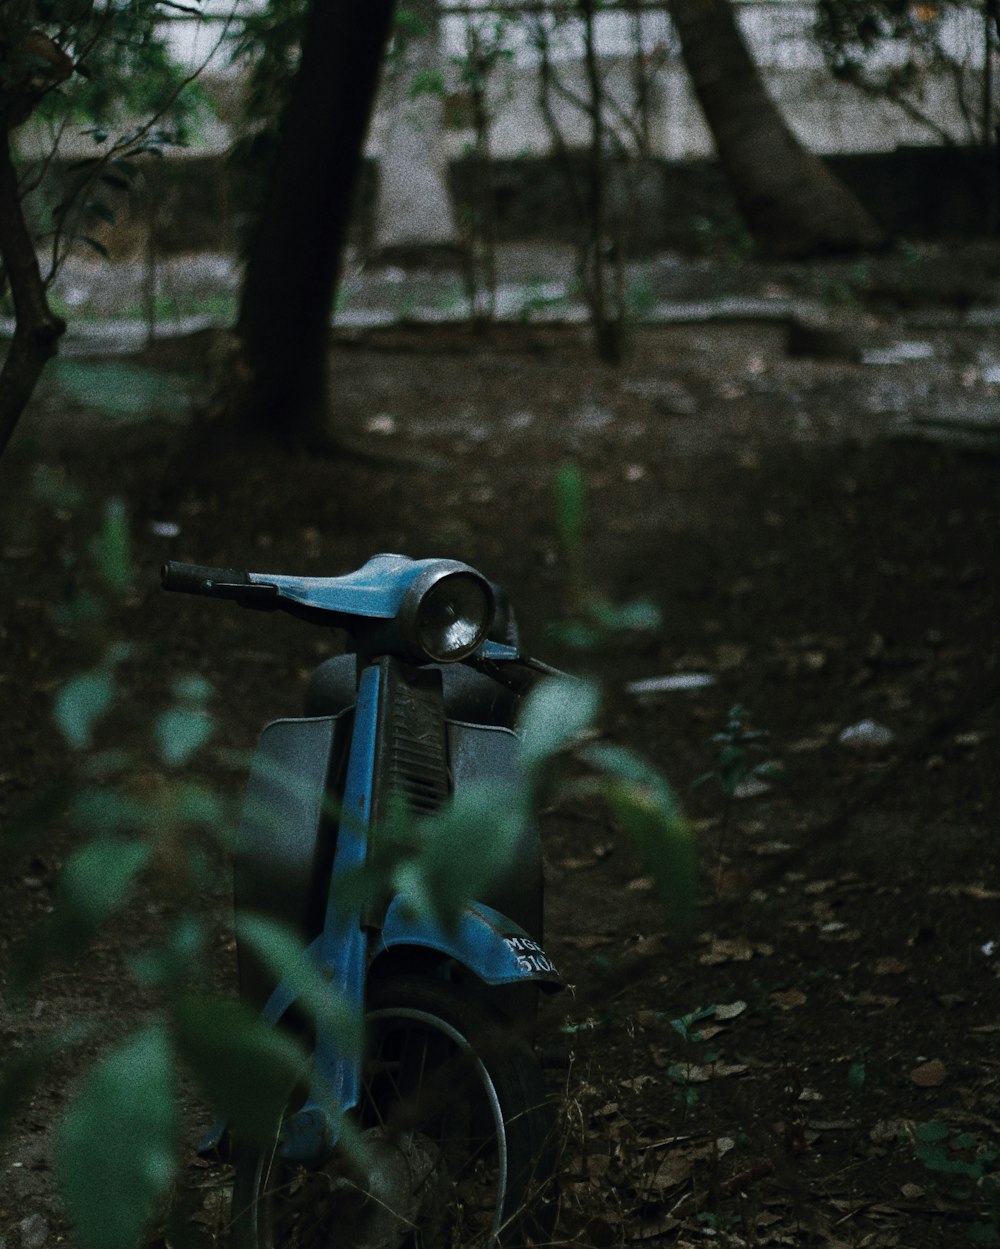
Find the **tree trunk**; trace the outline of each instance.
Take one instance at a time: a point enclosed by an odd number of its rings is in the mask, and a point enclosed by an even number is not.
[[[0,271],[6,274],[14,304],[16,324],[15,333],[0,374],[0,456],[6,447],[32,395],[46,363],[57,351],[59,338],[65,331],[65,322],[51,312],[40,272],[33,239],[24,215],[11,150],[9,130],[0,123]]]
[[[455,257],[459,249],[459,236],[449,191],[447,162],[442,142],[442,97],[430,77],[441,70],[440,19],[437,0],[408,0],[408,10],[420,22],[420,30],[406,36],[384,87],[383,106],[388,117],[379,163],[379,181],[375,217],[375,251],[383,260],[409,262],[433,252]]]
[[[834,177],[818,157],[800,145],[767,92],[738,27],[729,0],[670,0],[670,14],[681,41],[682,55],[704,115],[715,140],[718,157],[738,205],[761,252],[778,257],[801,257],[824,252],[843,252],[874,248],[884,241],[880,230],[850,191]]]
[[[281,135],[260,218],[250,246],[237,327],[248,378],[246,415],[249,425],[291,445],[319,447],[329,444],[327,347],[330,315],[367,131],[396,0],[365,0],[363,7],[349,0],[313,0],[305,23],[300,62],[281,127]]]

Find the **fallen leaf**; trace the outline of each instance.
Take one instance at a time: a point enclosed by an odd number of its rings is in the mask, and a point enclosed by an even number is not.
[[[909,970],[909,964],[893,956],[886,956],[877,960],[872,966],[873,974],[880,975],[900,974]]]
[[[655,1084],[659,1082],[655,1078],[648,1074],[643,1074],[631,1079],[625,1080],[621,1082],[623,1087],[639,1092],[648,1084]]]
[[[722,1021],[734,1019],[746,1011],[747,1005],[746,1001],[739,1000],[733,1003],[716,1005],[715,1010],[715,1019]]]
[[[782,1010],[787,1011],[805,1005],[808,999],[805,994],[795,988],[789,990],[772,992],[770,996],[772,1002]]]
[[[925,1196],[925,1191],[921,1186],[911,1183],[906,1183],[901,1186],[900,1191],[903,1197],[909,1200],[916,1200]]]
[[[894,996],[874,994],[868,992],[864,992],[848,1000],[850,1000],[857,1004],[877,1007],[883,1009],[898,1006],[899,998]]]
[[[681,1083],[704,1083],[715,1078],[722,1078],[744,1074],[749,1069],[747,1064],[726,1064],[718,1062],[710,1064],[689,1064],[681,1063],[671,1068],[671,1072]]]
[[[828,745],[828,738],[816,737],[803,738],[789,744],[787,748],[788,752],[792,754],[813,752],[822,749]]]
[[[773,954],[773,947],[765,943],[751,943],[747,938],[736,938],[734,939],[712,939],[708,950],[699,957],[699,962],[706,966],[720,965],[729,962],[742,962],[749,961],[756,955],[769,956]]]
[[[607,1154],[595,1154],[587,1157],[586,1162],[586,1172],[588,1177],[592,1180],[599,1180],[605,1176],[610,1166],[611,1160]]]
[[[930,1088],[939,1086],[943,1084],[947,1075],[945,1067],[940,1060],[935,1059],[919,1065],[909,1073],[911,1081],[920,1087]]]
[[[659,1165],[652,1179],[652,1184],[659,1190],[676,1186],[685,1182],[690,1176],[693,1167],[696,1163],[722,1157],[736,1146],[733,1138],[721,1137],[705,1144],[671,1151]]]
[[[895,1118],[888,1120],[881,1120],[876,1123],[869,1133],[869,1139],[875,1144],[892,1144],[904,1137],[913,1137],[913,1126],[911,1121],[901,1118]]]

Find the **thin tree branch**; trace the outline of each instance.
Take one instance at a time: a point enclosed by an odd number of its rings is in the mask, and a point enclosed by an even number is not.
[[[109,149],[99,155],[87,178],[81,181],[68,198],[53,235],[49,267],[45,280],[50,285],[66,257],[69,248],[60,252],[63,238],[67,233],[66,226],[79,200],[92,186],[113,160],[138,154],[143,142],[183,93],[202,73],[223,44],[236,17],[238,0],[234,0],[233,5],[223,21],[221,32],[212,47],[197,66],[183,77],[154,114],[136,131],[115,141]]]
[[[6,272],[15,309],[16,331],[0,373],[0,456],[6,447],[28,402],[46,363],[57,351],[58,341],[66,327],[62,319],[54,315],[49,307],[30,230],[23,212],[7,127],[0,129],[0,259]]]

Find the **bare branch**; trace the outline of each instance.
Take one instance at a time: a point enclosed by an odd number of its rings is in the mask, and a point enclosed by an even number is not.
[[[178,1],[180,0],[156,0],[156,6],[178,12],[201,19],[205,19],[206,15],[203,10],[193,5],[185,4]]]

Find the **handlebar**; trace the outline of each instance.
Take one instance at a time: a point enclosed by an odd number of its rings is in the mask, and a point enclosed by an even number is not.
[[[343,594],[342,583],[351,581],[353,577],[309,580],[187,563],[171,560],[161,566],[161,583],[164,590],[231,600],[243,606],[265,610],[281,608],[306,620],[327,625],[338,624],[352,633],[351,620],[355,613],[347,608],[326,607],[314,590],[339,585]],[[475,654],[466,657],[462,662],[517,693],[523,694],[545,677],[565,675],[521,652],[511,611],[504,630],[509,642],[486,641]],[[373,612],[363,598],[357,615],[362,619],[370,615],[373,626],[388,616],[389,612]],[[369,593],[369,589],[364,586],[354,590],[356,597]],[[312,590],[313,601],[305,593]]]
[[[277,586],[255,583],[248,572],[239,570],[191,564],[170,560],[161,566],[161,586],[165,590],[230,599],[249,605],[277,605]]]

